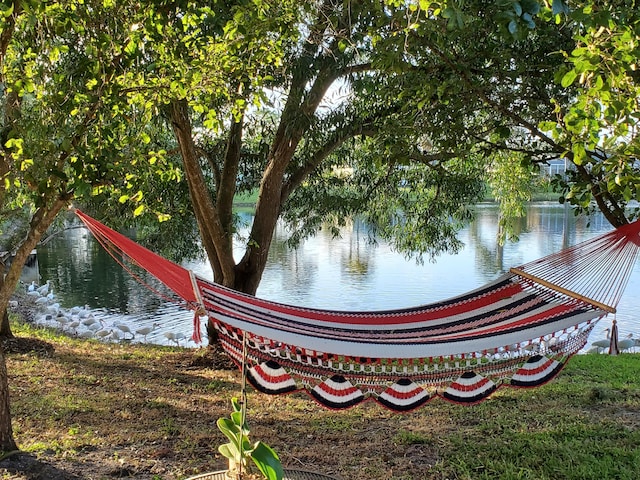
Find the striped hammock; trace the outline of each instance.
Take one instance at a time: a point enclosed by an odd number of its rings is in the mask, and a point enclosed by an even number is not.
[[[631,273],[640,243],[640,222],[636,222],[541,259],[512,269],[496,280],[474,291],[437,303],[397,310],[347,312],[289,306],[243,294],[196,276],[186,269],[150,251],[81,212],[75,212],[98,240],[124,268],[130,262],[146,270],[179,296],[194,312],[194,340],[199,341],[200,316],[205,312],[217,331],[222,347],[238,365],[246,365],[247,380],[259,391],[271,394],[305,391],[327,408],[344,409],[370,399],[394,411],[410,411],[438,397],[454,402],[472,404],[482,401],[502,386],[531,387],[547,382],[559,372],[569,358],[583,347],[597,321],[615,310]]]

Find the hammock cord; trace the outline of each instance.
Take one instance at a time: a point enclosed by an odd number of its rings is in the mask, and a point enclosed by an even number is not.
[[[175,297],[170,297],[157,289],[147,282],[128,265],[121,259],[126,258],[126,254],[122,251],[115,248],[114,244],[110,242],[98,231],[92,230],[94,237],[110,256],[115,260],[117,264],[133,277],[136,281],[156,295],[166,301],[181,304],[185,303],[181,301],[177,301]]]
[[[640,222],[636,221],[593,239],[589,239],[556,253],[522,265],[517,269],[524,272],[601,303],[615,309],[620,300],[631,275],[640,244]]]
[[[76,209],[72,209],[101,245],[114,260],[120,266],[144,287],[164,300],[189,309],[196,310],[200,304],[197,295],[193,290],[190,277],[192,273],[179,267],[171,262],[139,245],[132,240],[106,226]],[[170,296],[162,292],[146,281],[129,266],[128,262],[148,272],[178,296]]]
[[[241,431],[239,441],[240,457],[243,458],[244,456],[243,450],[244,446],[244,442],[242,440],[247,413],[247,332],[243,330],[242,337],[242,351],[241,374]],[[243,465],[240,461],[239,468],[240,477],[242,475],[242,471]]]

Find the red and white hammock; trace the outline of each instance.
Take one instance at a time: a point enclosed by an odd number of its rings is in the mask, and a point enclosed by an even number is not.
[[[75,212],[119,264],[129,260],[146,270],[179,296],[196,312],[204,310],[218,332],[222,347],[239,366],[246,361],[248,381],[259,391],[276,394],[305,390],[322,405],[336,409],[347,408],[369,399],[395,411],[410,411],[437,397],[466,404],[481,402],[501,386],[531,387],[547,382],[559,372],[569,358],[583,347],[596,321],[615,310],[632,270],[640,243],[640,222],[636,222],[536,261],[522,265],[479,289],[438,303],[397,310],[348,312],[297,307],[264,300],[237,292],[196,276],[186,269],[150,251],[81,212]],[[194,339],[199,340],[199,317],[196,313]]]

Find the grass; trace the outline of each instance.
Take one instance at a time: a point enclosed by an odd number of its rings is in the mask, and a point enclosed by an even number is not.
[[[304,394],[272,397],[249,391],[249,418],[253,439],[265,441],[276,449],[286,466],[334,474],[344,480],[509,479],[636,479],[640,462],[640,355],[627,354],[622,356],[588,355],[574,357],[555,381],[535,389],[501,388],[491,399],[477,406],[464,407],[437,400],[414,412],[398,416],[371,402],[340,413],[322,409]],[[230,397],[237,396],[241,377],[236,370],[214,369],[193,361],[203,356],[202,351],[147,345],[116,345],[69,338],[14,321],[13,328],[15,335],[44,339],[56,348],[51,357],[23,353],[7,354],[14,434],[21,449],[80,478],[122,478],[178,480],[197,473],[224,468],[224,462],[215,448],[225,440],[215,427],[215,419],[228,414]],[[0,478],[25,479],[34,477],[10,475],[0,462]]]

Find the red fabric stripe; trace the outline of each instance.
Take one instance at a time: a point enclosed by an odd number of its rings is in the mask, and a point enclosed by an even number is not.
[[[399,391],[391,387],[385,391],[385,395],[386,394],[395,399],[401,400],[405,400],[413,398],[421,395],[424,391],[421,387],[417,387],[410,391],[404,392]]]
[[[356,313],[323,311],[312,309],[304,309],[268,301],[226,289],[222,289],[215,285],[199,282],[199,287],[209,289],[222,296],[240,303],[247,303],[254,307],[262,308],[281,315],[302,317],[306,320],[311,320],[354,325],[377,325],[406,324],[421,321],[430,321],[461,314],[490,305],[501,300],[508,298],[522,291],[521,285],[513,284],[472,300],[468,300],[445,307],[429,310],[421,310],[404,314],[398,313],[374,313],[360,312]]]
[[[450,387],[451,389],[467,393],[476,390],[480,389],[488,384],[491,381],[488,379],[483,377],[478,381],[474,384],[466,385],[456,382],[452,383]]]
[[[328,385],[328,384],[323,382],[316,387],[328,394],[338,397],[345,397],[359,391],[356,387],[351,386],[343,389],[337,389]]]
[[[517,373],[524,376],[534,376],[539,374],[545,371],[554,362],[548,358],[543,364],[535,368],[528,368],[524,367],[520,369]]]
[[[281,383],[287,381],[291,378],[288,374],[272,375],[266,372],[261,366],[262,365],[258,365],[253,368],[260,376],[264,381],[271,383]]]
[[[534,315],[526,317],[520,320],[480,330],[475,330],[472,332],[473,336],[499,333],[504,330],[508,330],[523,325],[530,325],[535,323],[539,320],[554,317],[566,312],[574,311],[576,307],[575,305],[559,305]],[[448,340],[463,339],[469,335],[469,332],[463,332],[463,333],[439,337],[440,340]]]

